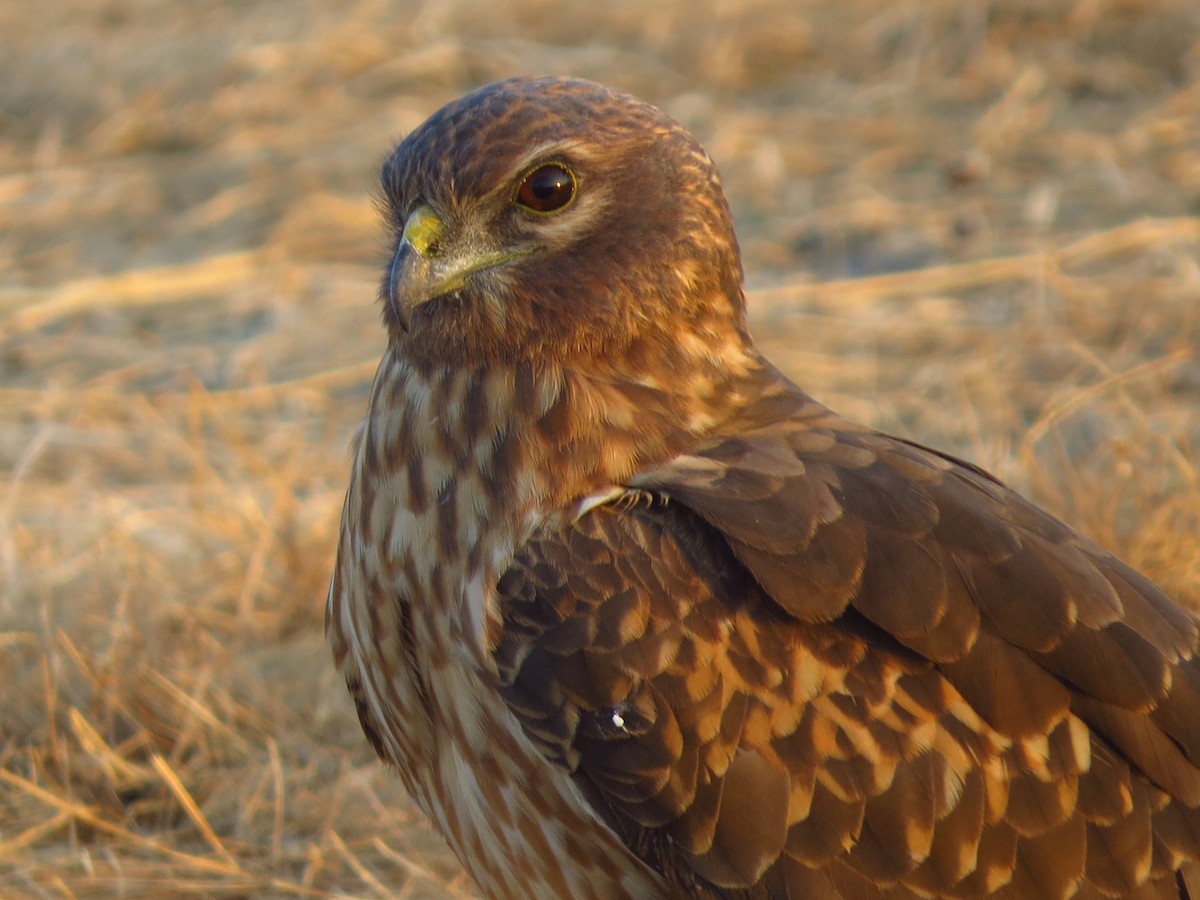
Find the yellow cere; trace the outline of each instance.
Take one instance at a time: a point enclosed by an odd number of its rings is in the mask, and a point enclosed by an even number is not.
[[[422,205],[413,210],[406,220],[402,236],[403,240],[411,245],[421,257],[427,257],[436,251],[436,246],[443,236],[443,222],[428,206]]]

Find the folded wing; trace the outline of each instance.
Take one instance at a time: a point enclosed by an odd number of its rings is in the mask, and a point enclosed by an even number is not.
[[[711,442],[640,478],[629,495],[565,524],[548,525],[525,546],[498,585],[505,625],[494,650],[506,700],[541,751],[564,768],[628,845],[688,895],[789,897],[1042,896],[1181,897],[1186,873],[1200,853],[1200,675],[1197,621],[1138,573],[970,465],[844,421],[797,392],[775,395],[726,425]]]

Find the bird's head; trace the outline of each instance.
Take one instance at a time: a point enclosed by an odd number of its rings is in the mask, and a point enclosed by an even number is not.
[[[383,206],[394,230],[394,254],[384,279],[385,318],[393,345],[418,362],[441,367],[515,362],[576,364],[638,356],[669,357],[682,341],[715,347],[745,342],[740,259],[728,208],[713,161],[685,129],[659,110],[620,91],[572,78],[519,78],[486,86],[445,106],[399,144],[382,169]]]

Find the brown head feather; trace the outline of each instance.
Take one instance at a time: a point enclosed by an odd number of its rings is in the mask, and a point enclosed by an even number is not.
[[[510,264],[479,273],[451,296],[416,310],[410,332],[401,332],[385,304],[390,333],[408,356],[432,366],[525,361],[558,363],[631,357],[659,363],[672,355],[680,327],[691,326],[698,337],[745,335],[740,259],[727,203],[712,159],[685,129],[659,110],[620,91],[576,79],[520,78],[489,85],[446,105],[403,141],[384,164],[381,176],[385,206],[398,242],[408,214],[418,205],[428,204],[445,220],[448,244],[529,249],[529,254]],[[571,207],[550,218],[512,202],[522,177],[546,161],[565,164],[577,178],[578,196]]]

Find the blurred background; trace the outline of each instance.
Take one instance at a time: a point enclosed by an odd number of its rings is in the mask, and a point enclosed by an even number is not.
[[[347,450],[383,342],[375,296],[387,250],[372,202],[378,168],[395,142],[443,103],[480,84],[519,73],[573,74],[616,84],[658,104],[690,128],[718,161],[731,199],[747,268],[752,327],[765,351],[811,393],[842,413],[976,460],[1141,568],[1194,608],[1200,601],[1200,11],[1194,0],[783,0],[568,3],[528,0],[170,2],[166,0],[0,0],[0,892],[7,896],[473,896],[456,863],[367,747],[322,641],[322,611],[348,468]]]

